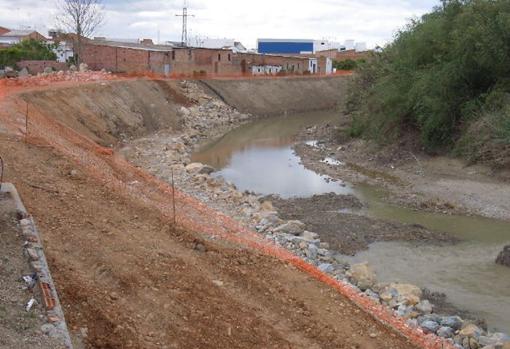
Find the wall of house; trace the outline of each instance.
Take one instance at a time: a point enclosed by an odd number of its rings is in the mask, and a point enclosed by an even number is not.
[[[247,53],[235,53],[230,50],[198,48],[189,49],[181,48],[165,51],[145,49],[118,47],[106,45],[84,44],[82,51],[82,61],[88,64],[90,69],[97,70],[104,69],[115,72],[153,72],[161,74],[168,73],[178,75],[191,75],[204,72],[208,75],[251,75],[253,66],[259,66],[282,67],[278,69],[301,74],[309,70],[309,58],[284,56],[251,54]]]
[[[241,66],[234,58],[236,54],[229,50],[197,48],[191,49],[184,48],[182,49],[174,49],[171,62],[171,72],[177,74],[183,74],[190,75],[194,73],[204,72],[210,75],[237,75],[241,74]]]

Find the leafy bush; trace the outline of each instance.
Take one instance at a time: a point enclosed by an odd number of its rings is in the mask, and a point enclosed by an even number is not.
[[[510,91],[510,2],[503,0],[444,0],[442,5],[420,19],[411,21],[381,53],[377,53],[365,64],[360,66],[347,106],[354,118],[352,134],[363,134],[384,141],[393,140],[401,134],[402,130],[411,127],[420,132],[422,144],[429,150],[451,149],[455,143],[470,126],[487,113],[490,98]],[[502,126],[508,125],[508,114],[504,113]],[[492,113],[501,113],[501,108],[490,108]]]
[[[365,60],[363,59],[358,60],[346,59],[348,60],[340,61],[334,61],[332,66],[338,70],[355,70],[360,64],[365,62]]]
[[[27,40],[24,40],[17,44],[10,47],[6,49],[0,49],[0,67],[11,66],[15,66],[16,63],[23,60],[57,60],[56,54],[52,51],[52,47],[43,42],[31,39]]]

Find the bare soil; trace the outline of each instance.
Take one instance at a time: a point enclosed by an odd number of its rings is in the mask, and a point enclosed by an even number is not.
[[[62,344],[42,333],[41,326],[45,324],[45,316],[40,295],[33,289],[27,289],[25,283],[22,279],[23,275],[32,275],[27,259],[23,254],[23,240],[17,217],[17,210],[11,197],[5,193],[0,193],[0,312],[0,348],[19,348],[52,349],[65,348]],[[28,311],[24,308],[32,297],[38,302]]]
[[[308,198],[302,198],[282,199],[278,197],[271,197],[271,201],[278,211],[281,218],[288,220],[299,220],[305,223],[307,230],[318,233],[323,241],[328,242],[332,249],[347,255],[354,255],[361,250],[368,248],[369,244],[378,241],[389,241],[393,240],[408,241],[419,243],[452,243],[457,241],[447,234],[431,231],[422,226],[414,224],[404,224],[375,219],[361,215],[359,211],[362,207],[361,202],[355,197],[351,195],[338,195],[331,193],[330,194],[318,195]]]
[[[33,215],[42,234],[46,253],[72,335],[83,338],[89,348],[378,348],[415,348],[412,344],[364,313],[334,290],[279,260],[217,240],[211,240],[190,231],[173,231],[161,214],[143,203],[111,191],[101,183],[85,175],[80,166],[48,147],[23,144],[20,140],[1,135],[0,151],[7,165],[6,178],[16,185],[28,209]],[[59,118],[68,125],[77,125],[76,112],[59,113]],[[97,137],[105,141],[110,126],[97,122]],[[95,93],[108,93],[99,84]],[[47,105],[45,112],[53,110]],[[84,106],[83,113],[90,112]]]

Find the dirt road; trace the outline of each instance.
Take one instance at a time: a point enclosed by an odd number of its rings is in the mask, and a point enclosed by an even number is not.
[[[143,201],[116,192],[90,176],[88,170],[55,149],[44,145],[26,145],[18,139],[2,133],[0,140],[0,152],[6,163],[6,179],[16,185],[29,211],[33,214],[42,234],[48,259],[72,333],[91,348],[396,348],[408,349],[414,346],[361,311],[336,291],[283,262],[252,250],[186,230],[173,231],[161,213]],[[134,176],[113,167],[101,169],[118,179],[128,181]],[[107,134],[110,130],[100,130],[96,135]],[[66,113],[71,119],[77,113]],[[68,120],[71,126],[77,120]]]

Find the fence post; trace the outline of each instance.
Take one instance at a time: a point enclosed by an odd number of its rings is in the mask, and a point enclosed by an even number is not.
[[[1,170],[0,175],[0,192],[2,187],[3,182],[4,168],[4,162],[2,157],[0,157],[0,172]]]
[[[171,177],[172,193],[172,197],[173,215],[173,232],[175,235],[176,231],[176,210],[175,195],[175,191],[174,176],[173,167],[171,170]]]
[[[25,130],[25,143],[29,142],[28,141],[28,134],[29,130],[28,125],[28,119],[29,105],[27,101],[26,103],[26,109]]]

